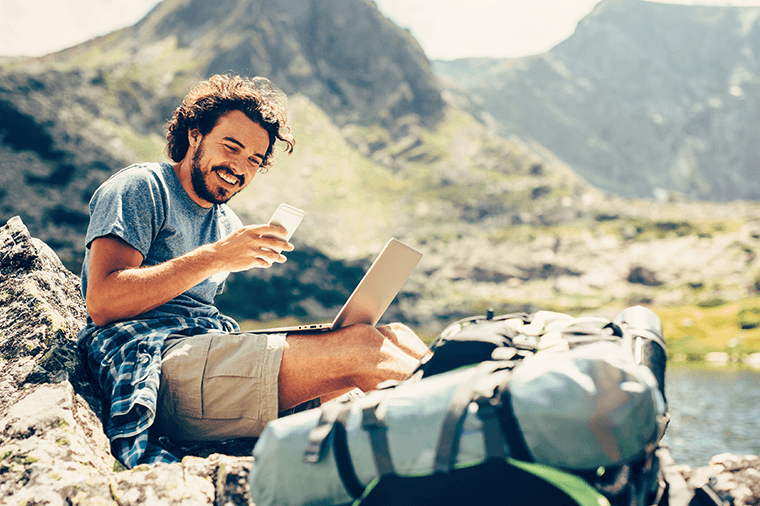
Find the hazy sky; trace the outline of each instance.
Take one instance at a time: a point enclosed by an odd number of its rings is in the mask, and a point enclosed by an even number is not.
[[[450,59],[464,57],[514,57],[545,52],[572,34],[578,21],[590,12],[599,0],[375,0],[382,12],[404,28],[409,28],[431,59]],[[38,56],[74,45],[88,39],[137,22],[156,4],[158,0],[0,0],[0,55],[19,55]],[[676,0],[668,3],[760,5],[760,0]]]

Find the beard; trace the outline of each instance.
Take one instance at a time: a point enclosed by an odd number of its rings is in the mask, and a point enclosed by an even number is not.
[[[202,199],[213,204],[224,204],[230,200],[237,192],[231,192],[225,188],[218,186],[213,190],[207,181],[207,175],[220,170],[224,170],[229,176],[234,174],[230,167],[223,165],[212,166],[210,170],[205,173],[201,167],[204,151],[204,139],[202,138],[192,157],[191,169],[191,180],[194,192]],[[235,176],[238,180],[238,185],[242,188],[244,181],[242,176]]]

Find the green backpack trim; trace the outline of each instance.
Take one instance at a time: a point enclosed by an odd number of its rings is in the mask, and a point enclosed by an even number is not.
[[[610,506],[609,500],[580,477],[570,474],[553,467],[541,464],[523,462],[518,460],[508,459],[509,463],[535,475],[555,485],[573,498],[579,505],[598,506]]]

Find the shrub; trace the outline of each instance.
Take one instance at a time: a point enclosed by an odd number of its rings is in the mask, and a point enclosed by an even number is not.
[[[745,330],[752,329],[760,327],[760,307],[754,307],[752,308],[745,308],[740,310],[737,315],[738,319],[738,324],[740,328]]]

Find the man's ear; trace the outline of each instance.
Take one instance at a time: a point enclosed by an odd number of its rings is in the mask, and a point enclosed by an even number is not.
[[[198,129],[189,129],[188,132],[188,141],[190,146],[194,148],[195,148],[200,141],[202,137]]]

